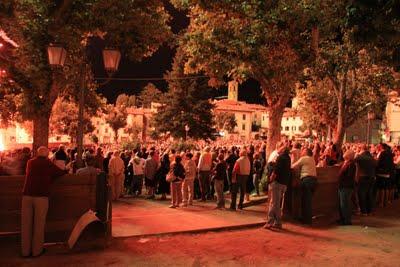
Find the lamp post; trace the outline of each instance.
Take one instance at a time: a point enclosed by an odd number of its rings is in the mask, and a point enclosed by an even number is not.
[[[86,80],[86,67],[87,69],[86,63],[82,63],[81,68],[81,88],[79,98],[78,122],[77,137],[77,159],[76,159],[78,166],[82,166],[83,142],[83,137],[84,127],[83,123],[84,111],[85,100]],[[104,67],[109,74],[117,71],[120,62],[121,54],[118,50],[112,49],[104,49],[102,55],[103,53],[103,61]],[[65,48],[59,45],[49,45],[47,51],[48,49],[48,54],[49,64],[54,67],[62,67],[65,62],[67,54]]]
[[[190,129],[190,127],[186,124],[185,126],[186,138],[185,140],[189,139],[188,138],[188,133]]]

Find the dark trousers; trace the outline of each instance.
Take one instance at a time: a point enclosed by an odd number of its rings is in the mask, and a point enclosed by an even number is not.
[[[247,181],[248,177],[247,175],[237,175],[236,180],[237,178],[237,182],[231,184],[231,204],[230,208],[232,209],[236,209],[236,206],[237,194],[240,188],[240,196],[239,201],[238,208],[241,209],[243,208],[244,196],[246,192]]]
[[[359,202],[361,213],[366,214],[368,214],[372,212],[373,205],[375,200],[374,195],[374,178],[372,177],[360,177],[360,179],[358,187],[358,194]]]
[[[352,203],[351,198],[353,190],[352,188],[339,188],[338,192],[339,198],[339,208],[340,222],[343,224],[347,225],[351,224],[352,207]]]
[[[301,181],[301,200],[302,222],[306,224],[312,224],[312,196],[314,192],[316,187],[317,181],[315,177],[304,177]]]
[[[194,199],[200,199],[201,197],[201,192],[199,179],[195,178],[194,183]]]
[[[201,195],[201,199],[204,201],[209,197],[210,193],[210,171],[200,171],[199,174],[200,187]]]
[[[133,175],[132,180],[132,194],[136,194],[136,193],[140,195],[142,191],[143,181],[143,175]]]

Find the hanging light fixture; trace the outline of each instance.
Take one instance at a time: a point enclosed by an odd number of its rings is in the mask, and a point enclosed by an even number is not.
[[[59,45],[54,45],[52,44],[48,46],[47,50],[48,54],[49,64],[52,66],[63,66],[65,62],[67,54],[65,48]]]
[[[103,52],[103,61],[105,70],[112,73],[117,71],[118,69],[121,57],[121,52],[115,49],[104,49]]]

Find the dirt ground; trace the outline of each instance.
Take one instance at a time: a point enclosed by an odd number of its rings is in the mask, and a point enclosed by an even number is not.
[[[400,202],[396,201],[392,206],[378,212],[374,216],[366,217],[354,217],[353,226],[342,226],[328,225],[311,228],[292,223],[286,223],[283,230],[273,231],[258,228],[223,232],[209,232],[201,234],[185,234],[144,238],[138,238],[114,239],[111,245],[107,249],[71,253],[58,246],[49,246],[46,254],[40,258],[30,259],[23,259],[18,256],[18,245],[14,242],[0,242],[0,266],[151,266],[300,266],[400,266]]]

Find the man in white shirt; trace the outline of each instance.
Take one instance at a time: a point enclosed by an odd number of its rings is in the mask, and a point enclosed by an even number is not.
[[[315,161],[313,157],[313,153],[311,149],[307,148],[308,149],[303,149],[302,153],[302,157],[296,162],[292,166],[293,169],[300,169],[300,177],[301,181],[300,185],[301,189],[301,212],[302,222],[306,224],[312,224],[312,196],[314,192],[317,182],[317,178],[316,180],[317,175]]]
[[[199,159],[198,167],[200,184],[201,196],[201,201],[206,201],[207,198],[211,198],[210,191],[210,172],[212,168],[212,155],[210,152],[210,148],[207,146],[202,154]]]
[[[144,159],[140,157],[138,151],[130,161],[128,167],[128,168],[132,170],[133,174],[132,183],[132,193],[137,196],[142,194],[143,181],[144,177],[144,173],[145,159]]]
[[[244,196],[246,192],[247,183],[251,170],[251,164],[249,159],[247,155],[247,151],[243,149],[240,153],[240,158],[236,161],[233,172],[232,179],[231,205],[230,208],[232,210],[236,210],[236,202],[237,194],[240,188],[240,195],[238,207],[239,209],[243,209]]]

